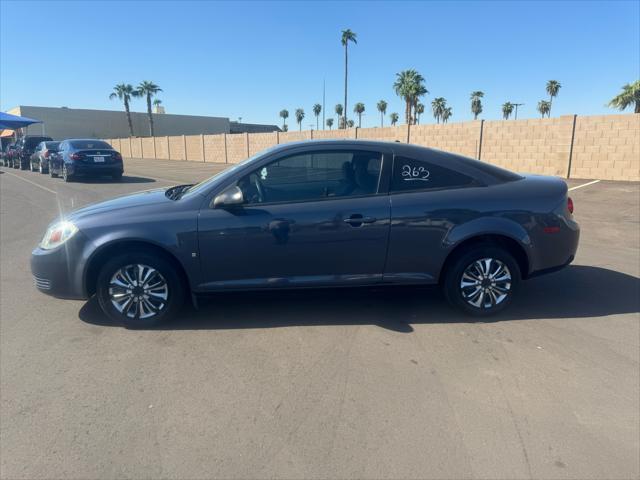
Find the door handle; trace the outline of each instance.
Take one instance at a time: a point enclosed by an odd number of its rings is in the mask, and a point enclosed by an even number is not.
[[[343,221],[349,224],[354,227],[358,227],[364,224],[368,224],[376,222],[378,220],[374,217],[366,216],[359,214],[353,214],[348,218]]]

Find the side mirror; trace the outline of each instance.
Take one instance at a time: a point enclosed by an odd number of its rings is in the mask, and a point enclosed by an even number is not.
[[[242,205],[244,202],[244,197],[241,189],[237,186],[233,186],[223,191],[220,195],[216,196],[213,202],[213,208],[222,208],[226,207]]]

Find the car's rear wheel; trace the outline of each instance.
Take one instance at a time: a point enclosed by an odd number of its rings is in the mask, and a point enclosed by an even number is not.
[[[68,172],[66,164],[63,164],[62,171],[62,177],[65,182],[69,182],[73,181],[73,178]]]
[[[479,245],[471,248],[454,259],[444,274],[443,288],[445,296],[450,304],[473,316],[485,317],[498,313],[510,304],[520,282],[520,270],[517,262],[510,253],[500,247]]]
[[[184,286],[176,269],[172,263],[160,256],[135,251],[115,257],[107,262],[99,273],[97,281],[97,297],[100,305],[105,314],[114,321],[124,324],[128,328],[149,328],[168,320],[176,315],[184,302]]]
[[[58,174],[54,172],[51,166],[49,166],[49,173],[50,177],[55,178],[59,177],[58,176]]]
[[[122,179],[123,173],[121,172],[112,175],[112,179],[115,181],[121,181]]]

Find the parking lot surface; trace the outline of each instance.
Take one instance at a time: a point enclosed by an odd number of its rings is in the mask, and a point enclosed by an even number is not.
[[[33,173],[0,167],[0,403],[0,477],[4,479],[101,478],[580,478],[637,478],[640,474],[640,230],[640,186],[636,183],[597,182],[571,191],[583,235],[575,264],[560,272],[526,281],[512,307],[491,322],[474,322],[447,307],[437,289],[380,289],[220,295],[208,300],[198,312],[187,307],[179,320],[160,329],[131,331],[109,324],[94,302],[55,300],[35,291],[29,269],[29,254],[55,216],[80,206],[130,192],[201,180],[226,166],[190,162],[127,160],[122,183],[99,180],[70,183]],[[589,182],[570,180],[570,188]]]

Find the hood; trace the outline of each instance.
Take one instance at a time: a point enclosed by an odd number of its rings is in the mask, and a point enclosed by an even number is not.
[[[65,217],[72,221],[76,221],[88,216],[103,213],[111,212],[136,207],[151,205],[165,204],[174,203],[169,199],[165,195],[166,188],[159,188],[135,193],[109,200],[89,205],[73,211]]]

